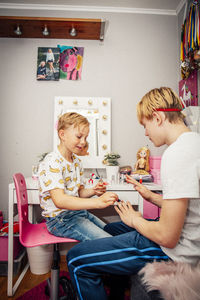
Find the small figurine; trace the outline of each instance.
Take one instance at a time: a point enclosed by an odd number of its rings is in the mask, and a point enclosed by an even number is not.
[[[137,153],[137,161],[134,167],[134,171],[133,174],[148,175],[149,175],[149,169],[150,171],[149,164],[149,160],[150,152],[148,148],[147,147],[143,147],[139,149]]]
[[[97,177],[95,173],[91,173],[90,176],[89,180],[88,181],[89,184],[93,184],[95,179],[99,179],[98,175]]]

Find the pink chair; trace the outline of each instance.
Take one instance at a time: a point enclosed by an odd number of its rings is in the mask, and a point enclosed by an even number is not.
[[[77,242],[79,241],[69,238],[57,237],[49,233],[46,226],[46,223],[35,224],[31,224],[28,220],[28,202],[27,189],[25,179],[23,175],[19,173],[13,175],[13,177],[16,190],[17,202],[19,218],[19,236],[21,244],[26,247],[33,247],[48,244],[54,244],[53,262],[51,269],[50,294],[50,300],[58,300],[59,280],[59,270],[60,272],[59,263],[60,258],[59,253],[58,244],[61,243]]]

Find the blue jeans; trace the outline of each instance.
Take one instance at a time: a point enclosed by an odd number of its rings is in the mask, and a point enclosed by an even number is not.
[[[101,220],[92,214],[85,210],[80,210],[78,211],[65,211],[61,213],[55,217],[50,217],[46,218],[46,223],[48,231],[52,234],[56,236],[63,237],[67,237],[75,239],[79,241],[85,241],[92,240],[100,238],[108,237],[112,236],[108,232],[104,231],[105,223]]]
[[[88,241],[75,245],[68,253],[67,257],[68,267],[73,284],[76,289],[78,296],[80,300],[106,300],[107,297],[102,280],[102,274],[121,275],[119,276],[136,274],[146,263],[150,262],[164,260],[168,260],[169,258],[162,250],[160,246],[143,236],[134,229],[129,227],[121,222],[107,224],[105,228],[110,234],[116,235],[111,237],[100,239],[93,241]]]

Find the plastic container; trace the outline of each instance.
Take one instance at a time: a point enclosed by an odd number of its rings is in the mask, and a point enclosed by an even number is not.
[[[8,235],[3,235],[5,236],[0,236],[0,261],[8,261]],[[13,239],[13,258],[16,259],[22,251],[23,247],[24,248],[21,244],[18,236],[14,236]]]
[[[27,250],[28,258],[30,266],[30,269],[33,274],[45,274],[49,272],[50,271],[53,257],[53,245],[51,244],[49,245],[45,245],[34,247],[26,248]]]
[[[28,261],[26,252],[25,248],[24,248],[17,258],[13,261],[13,274],[14,276],[17,275],[22,268],[25,267],[25,266],[27,262]],[[0,276],[7,276],[8,274],[8,262],[6,261],[0,261]]]
[[[160,178],[160,174],[161,160],[161,156],[151,156],[149,161],[150,167],[150,173],[153,177],[154,181],[154,183],[159,184],[161,183]]]
[[[160,170],[161,162],[161,156],[150,156],[149,162],[150,166],[150,170],[152,169],[156,169]]]

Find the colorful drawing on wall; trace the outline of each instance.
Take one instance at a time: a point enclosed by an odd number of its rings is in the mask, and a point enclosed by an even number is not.
[[[51,80],[56,81],[54,80],[59,80],[59,62],[60,50],[59,48],[45,47],[38,47],[38,51],[37,68],[37,80],[43,80],[48,81],[46,80]]]
[[[63,46],[57,45],[60,50],[60,79],[73,80],[80,80],[81,78],[83,59],[84,47]]]
[[[179,96],[184,102],[186,106],[198,106],[198,98],[197,79],[197,70],[194,70],[188,78],[183,80],[179,81]]]

